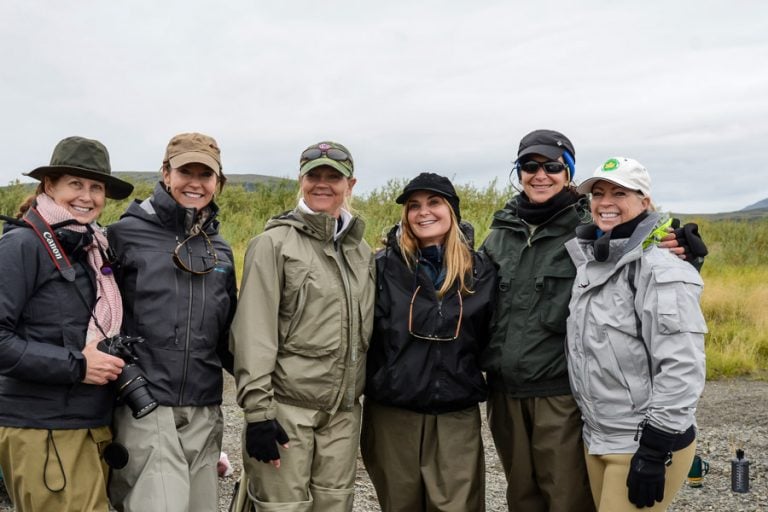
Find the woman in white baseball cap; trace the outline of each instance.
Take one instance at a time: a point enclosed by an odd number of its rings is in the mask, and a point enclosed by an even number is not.
[[[665,219],[651,207],[651,179],[645,167],[631,158],[613,157],[604,162],[577,190],[589,195],[593,223],[576,228],[577,237],[565,244],[577,271],[569,307],[567,352],[570,383],[584,420],[583,436],[590,486],[598,511],[665,510],[683,483],[695,454],[695,409],[705,383],[704,333],[707,329],[699,304],[703,283],[695,268],[656,244],[666,229]]]

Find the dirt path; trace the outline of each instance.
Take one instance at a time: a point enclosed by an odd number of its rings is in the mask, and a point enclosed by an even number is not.
[[[699,454],[710,463],[710,471],[702,488],[690,488],[685,486],[670,509],[671,512],[715,511],[741,512],[768,511],[768,382],[739,380],[708,381],[697,414],[699,429]],[[220,480],[220,511],[227,510],[234,483],[239,475],[241,466],[240,437],[242,426],[242,415],[234,400],[233,381],[229,377],[225,384],[225,431],[224,448],[235,467],[234,475]],[[506,483],[488,431],[484,428],[487,476],[487,503],[489,512],[505,511],[504,491]],[[743,445],[750,460],[751,491],[746,494],[731,493],[730,474],[730,460],[736,445]],[[370,512],[379,510],[373,489],[359,459],[354,512]],[[4,494],[0,493],[0,512],[12,511]]]

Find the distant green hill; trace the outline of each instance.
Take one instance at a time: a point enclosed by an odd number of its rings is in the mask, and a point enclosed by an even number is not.
[[[250,191],[254,190],[256,185],[270,184],[279,185],[291,185],[295,184],[295,180],[266,175],[254,174],[226,174],[228,184],[237,184],[242,185],[246,190]],[[154,184],[159,178],[159,172],[133,171],[124,171],[113,173],[118,177],[134,184],[145,183]]]

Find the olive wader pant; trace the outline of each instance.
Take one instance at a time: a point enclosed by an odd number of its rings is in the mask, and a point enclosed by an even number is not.
[[[122,469],[112,471],[109,492],[113,507],[120,512],[210,512],[218,509],[218,481],[217,464],[220,456],[223,433],[223,417],[219,405],[206,406],[188,406],[172,407],[160,406],[154,411],[140,419],[133,418],[127,406],[116,407],[114,418],[115,440],[125,445],[129,454],[128,464]]]
[[[588,455],[585,450],[587,467],[593,496],[598,512],[636,512],[640,509],[629,501],[628,496],[627,479],[630,463],[634,453],[626,454]],[[664,499],[660,502],[656,502],[654,506],[642,508],[642,512],[665,512],[677,493],[682,487],[690,469],[696,450],[696,441],[686,447],[673,453],[671,465],[666,468],[664,493]]]
[[[351,512],[353,507],[354,487],[359,440],[361,407],[357,402],[352,411],[338,411],[331,415],[321,411],[283,404],[276,402],[276,418],[289,437],[289,449],[278,446],[281,464],[279,470],[269,463],[260,462],[248,455],[243,438],[243,464],[249,480],[248,492],[252,510],[260,512]]]
[[[483,512],[485,508],[485,479],[484,456],[481,433],[481,416],[477,405],[464,410],[436,415],[423,414],[399,408],[388,407],[366,399],[364,406],[361,445],[363,460],[374,486],[383,512]]]
[[[507,503],[509,512],[595,512],[594,504],[591,496],[584,455],[581,414],[572,395],[565,395],[545,397],[512,398],[500,391],[492,391],[487,406],[489,424],[498,454],[505,472],[507,483]]]
[[[106,487],[108,468],[101,457],[104,449],[112,439],[110,428],[105,426],[87,429],[53,430],[25,428],[0,427],[0,462],[7,490],[17,512],[75,511],[80,512],[108,512],[108,505]]]

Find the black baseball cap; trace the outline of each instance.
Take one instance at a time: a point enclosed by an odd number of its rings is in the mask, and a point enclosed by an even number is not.
[[[540,154],[552,160],[556,160],[562,156],[564,150],[567,150],[575,162],[575,150],[570,140],[561,133],[553,130],[540,129],[531,132],[522,138],[520,142],[517,158],[518,161],[524,156],[535,154]]]
[[[431,191],[443,196],[447,201],[456,215],[457,221],[461,221],[460,208],[459,204],[460,200],[453,185],[449,179],[435,173],[427,172],[423,172],[414,178],[404,187],[403,191],[396,199],[396,203],[404,205],[412,193],[422,190]]]

